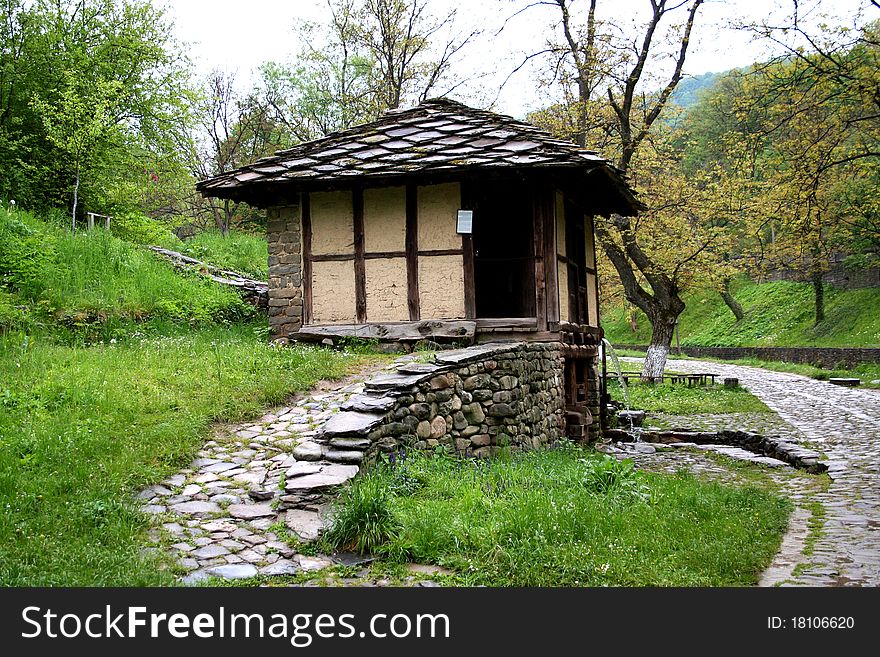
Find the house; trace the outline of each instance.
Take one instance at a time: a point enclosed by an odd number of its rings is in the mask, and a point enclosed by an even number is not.
[[[198,184],[202,195],[245,202],[268,210],[270,324],[276,336],[300,341],[349,336],[413,342],[418,340],[484,342],[520,340],[565,343],[565,407],[586,417],[599,412],[598,346],[601,340],[593,219],[594,215],[634,215],[642,207],[620,172],[606,160],[527,123],[444,99],[435,99],[410,109],[389,111],[375,121],[308,142]]]

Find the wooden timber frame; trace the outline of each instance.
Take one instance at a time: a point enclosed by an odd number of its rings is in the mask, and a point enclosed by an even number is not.
[[[341,254],[316,254],[312,252],[312,227],[311,194],[305,191],[300,194],[302,240],[303,328],[297,337],[308,340],[314,332],[308,330],[314,325],[313,302],[313,279],[314,263],[338,261],[352,261],[354,269],[355,312],[357,325],[370,325],[366,286],[366,260],[400,258],[406,261],[406,298],[409,321],[420,326],[414,329],[413,339],[425,338],[423,320],[430,320],[438,330],[438,337],[449,338],[449,333],[457,333],[458,325],[449,332],[442,327],[444,321],[456,322],[460,320],[422,316],[420,305],[419,257],[462,256],[464,291],[464,315],[462,319],[476,322],[474,337],[484,333],[488,339],[508,338],[546,340],[560,340],[563,332],[560,305],[558,282],[561,268],[573,268],[579,272],[576,296],[585,296],[584,274],[592,274],[594,283],[593,300],[598,298],[598,281],[595,267],[578,267],[575,259],[557,253],[557,223],[554,185],[548,180],[521,177],[516,183],[527,185],[532,202],[533,248],[535,292],[535,317],[483,318],[477,317],[474,244],[472,234],[461,234],[461,248],[441,249],[420,249],[418,241],[418,183],[405,184],[405,246],[403,250],[370,251],[365,250],[364,219],[364,186],[349,188],[351,195],[353,252]],[[461,209],[472,209],[476,186],[480,184],[478,180],[460,181]],[[592,217],[581,220],[578,236],[592,229]],[[379,322],[375,325],[395,324],[395,328],[389,335],[402,335],[403,322]],[[582,310],[575,315],[576,325],[592,325]],[[340,325],[341,334],[351,334],[351,325]],[[328,338],[329,325],[321,325],[320,334]]]

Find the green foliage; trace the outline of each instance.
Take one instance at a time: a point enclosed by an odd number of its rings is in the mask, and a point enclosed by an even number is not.
[[[679,321],[679,334],[682,345],[705,346],[790,346],[865,347],[880,346],[880,315],[875,311],[880,305],[880,289],[841,290],[825,287],[825,320],[815,326],[812,305],[813,291],[809,284],[784,281],[762,283],[740,280],[733,285],[734,295],[744,308],[746,316],[738,323],[718,294],[709,290],[686,296],[686,308]],[[628,313],[622,305],[602,309],[603,326],[607,337],[614,344],[647,344],[650,335],[648,319],[639,311],[638,316],[639,331],[634,334],[630,327]]]
[[[756,397],[743,388],[728,388],[718,385],[706,388],[669,383],[656,384],[642,383],[637,380],[629,379],[628,392],[632,407],[651,412],[659,412],[677,415],[693,414],[746,413],[765,413],[770,412],[769,408]],[[624,401],[622,391],[617,380],[610,376],[608,383],[608,390],[612,398],[620,402]]]
[[[620,460],[604,454],[601,458],[584,459],[585,469],[584,485],[589,493],[601,494],[621,502],[630,502],[645,501],[649,499],[647,486],[642,483],[641,478],[635,469],[631,459]]]
[[[231,230],[225,237],[218,230],[209,230],[198,234],[179,245],[177,249],[187,255],[218,267],[231,270],[261,280],[268,280],[268,246],[265,237],[244,232]]]
[[[82,200],[88,209],[115,213],[117,203],[130,207],[133,193],[140,202],[151,196],[156,203],[156,188],[170,184],[180,174],[179,131],[188,122],[182,101],[188,65],[175,41],[163,9],[147,0],[6,0],[3,4],[0,37],[0,87],[0,198],[15,198],[20,206],[41,212],[56,206],[69,206],[78,168],[83,175]]]
[[[3,264],[7,287],[19,293],[22,299],[76,331],[88,333],[116,319],[141,321],[156,318],[200,324],[212,322],[230,322],[252,317],[257,311],[234,291],[194,274],[180,275],[169,264],[154,254],[99,229],[73,234],[68,230],[53,227],[22,212],[12,215],[0,209],[0,234],[5,238],[0,245],[0,260]]]
[[[334,507],[332,524],[326,535],[326,542],[333,547],[348,550],[354,550],[360,553],[376,553],[385,551],[389,543],[398,537],[401,526],[391,507],[391,490],[386,480],[376,471],[360,477],[341,494]]]
[[[27,222],[29,218],[25,213],[7,211],[0,208],[0,284],[9,288],[33,293],[32,286],[40,277],[46,266],[52,262],[54,253],[54,240]]]
[[[290,394],[309,389],[317,380],[342,376],[354,359],[333,350],[271,347],[255,339],[253,323],[198,329],[154,324],[114,341],[85,348],[58,345],[40,335],[26,339],[19,332],[0,337],[0,585],[9,586],[171,585],[170,575],[159,568],[154,558],[140,553],[147,520],[139,514],[134,493],[185,466],[207,438],[212,421],[233,422],[255,417],[266,405],[282,403]],[[215,360],[223,372],[221,377],[214,376]]]
[[[114,215],[111,221],[111,233],[116,236],[128,242],[143,245],[166,245],[172,249],[181,243],[163,222],[153,219],[139,212],[130,211]]]
[[[772,494],[753,488],[740,489],[702,482],[688,475],[673,476],[633,472],[628,465],[607,464],[606,457],[567,445],[557,449],[521,453],[486,462],[420,454],[407,456],[404,468],[425,483],[422,487],[394,493],[392,482],[394,468],[379,467],[369,475],[385,482],[368,484],[401,522],[399,533],[378,548],[392,559],[403,557],[456,569],[461,583],[499,586],[731,586],[753,584],[774,555],[787,523],[790,504]]]

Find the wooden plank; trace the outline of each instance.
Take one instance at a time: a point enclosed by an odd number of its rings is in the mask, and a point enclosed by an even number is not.
[[[419,256],[426,256],[430,257],[439,256],[448,256],[463,255],[465,249],[447,249],[425,250],[419,250],[418,253]]]
[[[347,325],[304,325],[292,338],[307,341],[320,341],[327,338],[350,337],[388,341],[397,341],[412,342],[424,339],[459,339],[470,340],[475,336],[476,326],[474,321],[458,320],[426,320],[409,322],[370,323]]]
[[[416,185],[409,183],[406,187],[406,231],[405,242],[407,266],[407,295],[409,315],[411,322],[420,319],[419,287],[418,272],[418,194]]]
[[[475,340],[478,343],[514,341],[521,342],[560,342],[560,334],[555,332],[540,332],[534,331],[518,332],[510,330],[481,330],[478,327]]]
[[[462,234],[463,254],[463,277],[465,300],[465,317],[471,319],[476,318],[476,298],[475,277],[474,252],[473,237],[469,234]]]
[[[544,259],[547,315],[548,329],[551,323],[560,322],[560,311],[558,285],[558,265],[556,235],[555,200],[555,189],[545,186],[539,193],[543,209],[544,231]]]
[[[364,260],[380,259],[403,258],[407,257],[407,251],[380,251],[376,252],[364,252]],[[448,256],[452,256],[463,255],[463,249],[439,249],[437,250],[431,250],[417,251],[417,255],[421,257]],[[321,260],[328,261],[338,261],[354,259],[354,254],[345,254],[341,255],[330,255],[314,256],[312,261],[317,261]]]
[[[304,192],[301,199],[302,246],[303,252],[302,278],[303,290],[303,319],[304,323],[310,322],[312,318],[313,308],[312,285],[312,233],[310,203],[310,193]]]
[[[533,329],[537,329],[537,322],[536,318],[480,318],[476,319],[476,324],[478,329],[513,329],[518,328]]]
[[[364,260],[365,244],[364,213],[364,198],[363,189],[358,187],[352,191],[354,246],[355,291],[356,313],[357,322],[362,323],[367,321],[366,288],[365,259]]]
[[[533,210],[532,214],[534,262],[535,288],[535,303],[537,326],[537,331],[546,331],[548,323],[546,301],[546,284],[544,260],[545,238],[544,234],[545,228],[542,205],[537,186],[532,186],[532,200]]]
[[[465,311],[465,317],[471,319],[476,318],[476,296],[474,243],[472,234],[462,234],[463,270],[463,275]],[[473,197],[470,182],[464,181],[460,185],[461,193],[461,204],[463,209],[474,209]]]
[[[328,254],[312,255],[311,260],[313,263],[318,262],[347,261],[355,260],[357,254],[353,253],[348,254]]]

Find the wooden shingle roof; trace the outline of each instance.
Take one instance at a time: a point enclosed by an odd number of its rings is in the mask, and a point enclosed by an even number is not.
[[[619,171],[597,153],[556,138],[544,130],[511,117],[473,108],[447,99],[433,99],[410,109],[388,111],[377,120],[281,151],[246,166],[197,183],[197,189],[206,196],[244,200],[279,190],[282,186],[302,191],[319,184],[353,182],[357,179],[366,184],[423,174],[450,174],[475,170],[558,169],[591,171],[602,168],[619,194],[620,213],[631,214],[642,206]]]

